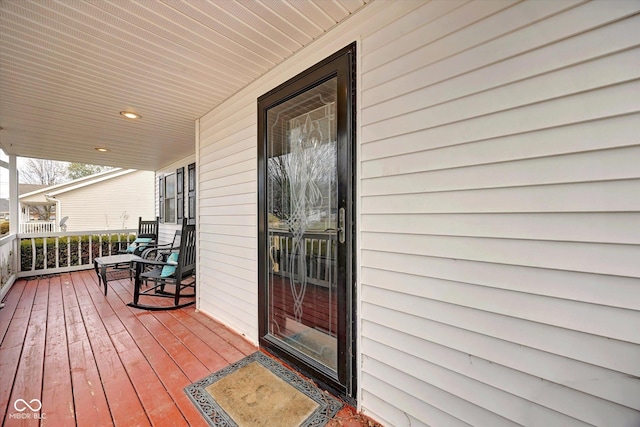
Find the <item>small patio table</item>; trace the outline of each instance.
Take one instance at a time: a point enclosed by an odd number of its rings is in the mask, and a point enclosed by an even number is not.
[[[108,280],[119,280],[127,277],[131,279],[132,277],[132,263],[143,258],[132,254],[120,254],[118,255],[107,256],[94,258],[94,266],[98,279],[98,285],[104,284],[104,292],[106,297],[108,288],[107,284]],[[115,268],[121,264],[129,264],[126,269]]]

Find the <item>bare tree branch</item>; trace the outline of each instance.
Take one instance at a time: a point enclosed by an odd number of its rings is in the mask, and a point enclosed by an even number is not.
[[[20,175],[20,181],[24,183],[39,184],[49,186],[57,184],[66,180],[67,172],[67,167],[65,163],[50,160],[36,159],[26,159],[24,166],[19,169]]]

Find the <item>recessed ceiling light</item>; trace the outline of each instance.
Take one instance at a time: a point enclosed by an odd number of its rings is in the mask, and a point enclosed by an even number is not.
[[[140,119],[141,117],[141,115],[131,112],[125,111],[121,111],[120,114],[125,117],[129,119]]]
[[[108,152],[109,150],[107,148],[101,147],[97,147],[94,149],[100,152]]]

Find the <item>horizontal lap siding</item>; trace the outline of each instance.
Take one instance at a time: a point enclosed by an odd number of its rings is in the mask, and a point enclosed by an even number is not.
[[[136,171],[105,180],[55,196],[60,202],[62,217],[69,217],[66,223],[68,232],[74,232],[92,230],[108,230],[128,228],[136,229],[140,215],[145,219],[153,219],[154,205],[154,173],[149,171]]]
[[[479,2],[431,1],[363,39],[361,52],[360,183],[359,245],[362,352],[362,405],[366,412],[389,425],[568,425],[635,426],[640,424],[640,263],[640,97],[640,3],[634,1],[580,2],[571,1]]]
[[[200,120],[199,179],[199,235],[201,262],[200,269],[200,298],[199,309],[228,325],[257,344],[257,288],[256,284],[257,270],[257,221],[257,156],[255,100],[242,98],[243,104],[235,109],[227,110],[223,119],[211,114]]]

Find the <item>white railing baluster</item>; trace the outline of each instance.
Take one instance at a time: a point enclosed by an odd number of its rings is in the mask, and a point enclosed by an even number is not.
[[[275,244],[276,251],[270,254],[279,265],[279,271],[274,271],[274,273],[283,277],[294,277],[298,280],[301,280],[298,275],[305,274],[307,283],[324,287],[331,286],[334,279],[333,269],[335,266],[335,261],[333,258],[335,238],[335,233],[325,232],[312,232],[308,233],[303,237],[302,241],[305,246],[306,262],[302,263],[297,262],[298,260],[289,258],[299,256],[293,253],[293,243],[291,235],[284,230],[280,231],[273,230],[270,239],[271,244],[270,248],[274,247],[273,242],[280,242]],[[306,271],[297,271],[301,268],[306,268]]]
[[[53,232],[55,229],[55,221],[29,221],[24,223],[20,223],[19,226],[20,234],[45,233]]]
[[[45,236],[43,239],[43,264],[45,268],[45,270],[48,266],[47,241],[48,240]]]
[[[321,280],[320,276],[321,266],[321,257],[320,242],[322,242],[318,239],[313,239],[317,242],[318,250],[315,259],[315,270],[314,275],[317,280]]]
[[[31,259],[23,262],[23,258],[29,255],[25,252],[19,251],[21,259],[18,259],[18,268],[17,277],[25,277],[42,274],[47,274],[80,270],[92,268],[94,257],[110,255],[114,253],[112,246],[113,233],[117,233],[118,245],[124,241],[121,237],[124,233],[127,237],[127,242],[136,233],[137,229],[123,229],[106,231],[99,230],[71,232],[50,232],[18,234],[16,238],[19,248],[23,240],[29,240],[31,248]],[[83,239],[88,246],[88,260],[83,261]],[[77,247],[78,262],[72,262],[72,246]],[[38,262],[38,250],[43,250],[42,263]],[[61,262],[63,255],[62,250],[66,251],[67,262]],[[103,244],[108,242],[109,246],[108,250],[103,250]],[[39,225],[40,229],[52,229],[46,225]],[[30,265],[30,269],[22,270],[22,265]],[[62,242],[66,242],[66,249],[62,249]],[[55,250],[55,254],[49,254],[49,249]],[[77,238],[77,245],[73,243],[72,238]],[[53,242],[48,242],[49,237],[55,239]],[[36,240],[42,239],[42,243],[38,244]],[[94,244],[98,244],[98,248],[94,248]]]
[[[35,238],[31,238],[32,248],[32,270],[35,270],[36,258],[36,251]]]
[[[17,277],[17,262],[21,248],[16,234],[9,234],[0,238],[0,301],[3,301],[8,292],[9,292]]]

